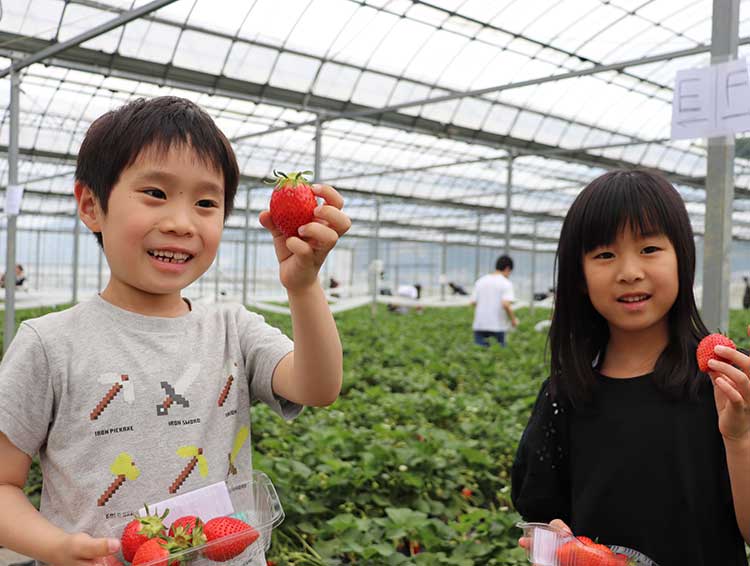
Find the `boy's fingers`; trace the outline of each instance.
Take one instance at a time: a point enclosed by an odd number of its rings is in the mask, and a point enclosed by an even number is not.
[[[334,247],[338,239],[338,234],[335,230],[320,223],[310,223],[300,227],[300,235],[307,239],[311,239],[317,242],[316,248],[325,249],[330,249]]]
[[[258,217],[259,221],[263,227],[270,231],[273,237],[277,236],[281,233],[275,225],[268,210],[265,210],[260,213]]]
[[[313,193],[317,196],[323,198],[327,204],[339,209],[343,209],[344,200],[342,196],[332,187],[330,185],[320,184],[313,184],[312,187]]]
[[[338,208],[328,205],[321,205],[315,209],[315,217],[318,219],[324,220],[340,235],[342,235],[348,231],[352,224],[351,219]]]

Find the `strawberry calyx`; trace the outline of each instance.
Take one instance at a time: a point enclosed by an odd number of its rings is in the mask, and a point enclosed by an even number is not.
[[[313,172],[308,170],[287,174],[281,171],[274,169],[273,172],[275,179],[264,180],[266,183],[275,185],[274,191],[286,187],[291,188],[295,188],[298,186],[310,186],[310,181],[304,176],[313,174]]]
[[[170,510],[166,509],[161,515],[151,514],[147,505],[144,505],[145,515],[141,516],[135,513],[133,515],[134,519],[140,523],[140,528],[138,533],[149,538],[153,538],[159,536],[165,529],[163,522]]]

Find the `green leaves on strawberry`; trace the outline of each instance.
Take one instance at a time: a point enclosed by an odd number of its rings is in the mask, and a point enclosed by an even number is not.
[[[700,371],[705,373],[709,371],[708,362],[711,359],[726,361],[714,352],[714,348],[718,345],[726,346],[736,350],[736,346],[732,340],[722,334],[714,333],[703,338],[699,344],[696,351],[696,357]]]
[[[203,555],[210,560],[222,562],[232,559],[240,554],[259,538],[259,533],[251,526],[239,519],[228,517],[216,517],[206,522],[203,529],[208,544],[202,550]]]
[[[169,511],[165,510],[161,516],[150,514],[147,506],[145,506],[145,516],[134,515],[134,519],[129,522],[124,529],[121,536],[121,542],[122,554],[126,561],[132,562],[139,547],[149,540],[158,537],[162,537],[166,535],[166,531],[163,522]]]
[[[170,527],[169,532],[169,537],[175,546],[183,549],[200,546],[206,542],[206,538],[203,532],[204,522],[197,516],[188,515],[179,518],[174,521]]]
[[[272,220],[277,228],[288,237],[299,236],[298,228],[314,220],[314,210],[317,206],[317,202],[309,182],[304,175],[313,173],[309,171],[292,173],[288,175],[274,169],[275,187],[271,198],[269,207]]]

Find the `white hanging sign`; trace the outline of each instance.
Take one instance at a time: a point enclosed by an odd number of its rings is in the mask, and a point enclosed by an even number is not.
[[[723,136],[750,130],[750,81],[748,77],[748,64],[744,58],[708,67],[678,71],[675,80],[673,95],[671,139],[682,139]]]
[[[23,185],[9,185],[6,190],[6,197],[4,210],[7,215],[18,215],[20,212],[24,189]]]

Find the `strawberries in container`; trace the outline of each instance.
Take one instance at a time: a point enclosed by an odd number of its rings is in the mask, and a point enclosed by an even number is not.
[[[585,536],[575,536],[544,523],[517,523],[518,527],[523,529],[523,534],[530,542],[530,546],[527,550],[527,557],[534,566],[659,566],[654,561],[636,550],[623,547],[604,545]]]
[[[160,515],[149,513],[148,507],[145,514],[123,524],[111,524],[112,535],[121,539],[121,554],[115,558],[133,566],[206,566],[219,562],[226,564],[246,565],[263,563],[265,551],[270,547],[272,530],[283,521],[284,514],[276,492],[269,478],[261,472],[254,471],[250,480],[227,485],[226,490],[221,482],[208,488],[220,486],[224,494],[228,494],[233,512],[218,516],[215,510],[209,511],[210,516],[202,517],[199,508],[184,514],[185,506],[193,507],[194,500],[188,498],[189,504],[185,505],[184,493],[178,510],[182,515],[172,520],[171,524],[164,521],[171,509],[165,509],[176,497],[160,503],[160,508],[165,510]]]

